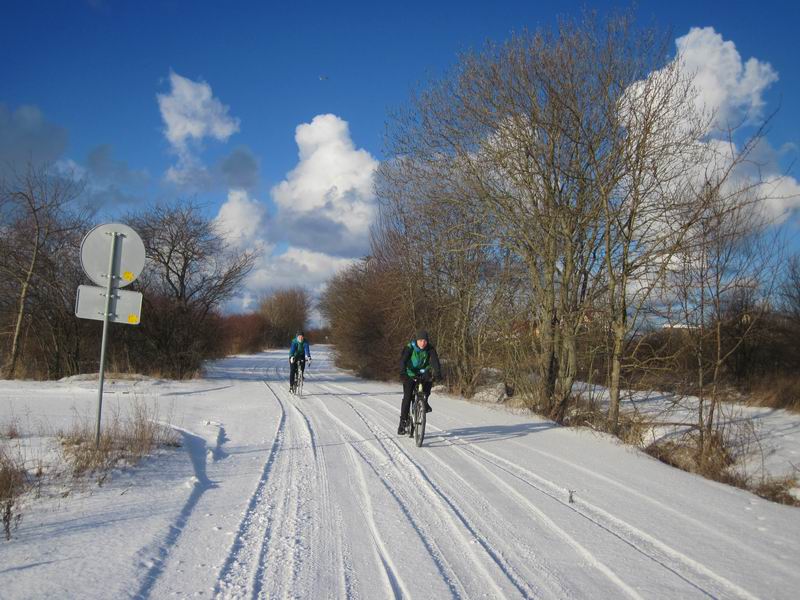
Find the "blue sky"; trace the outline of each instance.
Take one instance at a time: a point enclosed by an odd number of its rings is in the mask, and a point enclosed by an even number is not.
[[[558,14],[577,15],[584,3],[563,1],[471,2],[466,0],[437,2],[127,2],[111,0],[4,1],[0,26],[0,137],[0,158],[9,159],[29,142],[43,156],[88,173],[98,203],[109,216],[158,199],[197,197],[214,215],[223,210],[245,244],[261,246],[269,260],[251,282],[252,293],[295,278],[314,287],[363,249],[364,225],[351,226],[302,199],[320,186],[336,185],[341,197],[325,210],[351,210],[367,219],[369,174],[383,157],[381,141],[388,110],[403,105],[415,85],[450,68],[460,51],[478,47],[487,40],[503,41],[513,30],[553,25]],[[800,14],[797,3],[768,1],[758,3],[640,2],[636,11],[642,23],[654,22],[671,31],[674,38],[685,36],[692,27],[710,27],[723,41],[733,43],[743,63],[752,57],[778,75],[758,91],[765,115],[780,107],[770,126],[769,143],[784,168],[799,156],[791,146],[800,142],[800,56],[795,33]],[[186,111],[175,91],[182,85],[189,100],[207,95],[198,119],[206,119],[203,131],[187,133],[185,121],[168,123],[156,94],[172,99],[176,112]],[[303,130],[308,161],[299,161],[296,127],[311,123]],[[312,181],[331,162],[342,165],[339,175]],[[621,4],[601,2],[588,5],[602,12]],[[19,125],[36,130],[20,137]]]

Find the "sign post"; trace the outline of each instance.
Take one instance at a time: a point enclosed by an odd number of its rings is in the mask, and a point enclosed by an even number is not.
[[[96,426],[96,447],[99,447],[101,425],[102,403],[103,398],[105,355],[106,353],[108,326],[111,307],[113,286],[115,278],[114,271],[114,261],[116,253],[118,232],[114,231],[107,234],[111,236],[111,240],[107,276],[106,299],[104,312],[99,371],[98,396]]]
[[[118,289],[133,282],[144,268],[145,254],[144,244],[136,232],[126,225],[113,223],[96,227],[85,236],[81,245],[81,264],[87,276],[100,287],[88,286],[79,286],[76,302],[76,317],[103,321],[99,370],[97,411],[95,444],[99,447],[101,424],[105,360],[109,322],[116,322],[134,325],[140,323],[141,293],[124,291]]]

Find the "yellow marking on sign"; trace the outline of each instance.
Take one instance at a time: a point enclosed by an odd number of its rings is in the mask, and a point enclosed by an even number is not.
[[[131,271],[127,271],[123,273],[122,278],[126,281],[131,281],[134,279],[134,275]]]
[[[128,319],[128,323],[132,324],[136,324],[140,321],[139,320],[138,316],[135,314],[129,314]]]

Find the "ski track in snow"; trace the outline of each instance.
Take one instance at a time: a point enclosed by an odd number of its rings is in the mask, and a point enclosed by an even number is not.
[[[221,360],[209,369],[215,382],[226,380],[232,385],[209,388],[207,379],[186,391],[164,394],[178,397],[205,394],[213,410],[191,420],[206,427],[179,428],[189,460],[180,473],[194,472],[192,489],[179,480],[172,512],[166,511],[133,553],[135,577],[123,595],[136,598],[211,596],[221,599],[323,598],[542,598],[565,599],[600,598],[791,598],[800,583],[797,514],[756,499],[744,492],[669,471],[679,490],[665,489],[653,473],[666,467],[625,450],[608,453],[616,462],[605,467],[590,454],[606,452],[614,443],[529,420],[455,400],[437,397],[422,449],[395,433],[401,394],[399,386],[359,380],[333,367],[330,351],[322,346],[307,371],[302,398],[288,393],[288,364],[283,350]],[[96,589],[57,594],[45,585],[38,596],[104,598],[120,585],[109,581]],[[51,562],[37,562],[26,568],[20,559],[14,569],[48,569]],[[717,504],[728,508],[717,522],[707,518]],[[38,529],[30,534],[31,545],[47,543]],[[577,480],[582,487],[573,500],[569,487]],[[35,557],[37,545],[25,551]]]
[[[262,558],[262,544],[258,541],[269,538],[272,521],[272,506],[266,493],[266,488],[273,470],[278,448],[282,444],[285,433],[286,411],[276,394],[275,400],[280,408],[281,414],[273,440],[271,449],[263,468],[261,475],[238,530],[232,546],[218,578],[215,594],[219,597],[228,598],[243,598],[251,595],[255,587],[254,575]]]
[[[569,492],[552,481],[547,480],[477,445],[468,449],[451,442],[447,444],[460,452],[472,455],[475,459],[480,458],[510,474],[532,488],[548,496],[594,523],[612,535],[624,541],[636,550],[676,575],[710,598],[727,597],[730,593],[734,597],[755,600],[756,596],[706,567],[628,523],[583,500],[577,500],[577,507],[584,507],[584,512],[555,496],[558,492],[562,498]],[[642,598],[639,594],[628,586],[596,557],[583,547],[543,514],[536,506],[501,479],[497,478],[498,482],[540,516],[549,526],[554,528],[592,564],[618,585],[631,598]],[[348,392],[358,394],[356,390],[334,383],[335,388]],[[393,408],[385,399],[375,396],[367,396]],[[706,577],[705,582],[694,581],[691,575]],[[442,429],[429,425],[429,429],[442,432]],[[716,590],[705,589],[715,584]],[[457,436],[453,436],[457,440],[461,439]],[[477,465],[482,466],[476,459]]]

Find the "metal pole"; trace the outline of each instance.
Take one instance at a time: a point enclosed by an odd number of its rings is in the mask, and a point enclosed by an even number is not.
[[[112,238],[109,259],[109,263],[107,275],[106,300],[104,313],[99,372],[98,396],[95,445],[99,448],[101,425],[102,403],[103,399],[104,371],[107,337],[112,298],[112,294],[115,290],[114,282],[115,278],[114,271],[114,263],[116,251],[118,232],[110,232]]]

